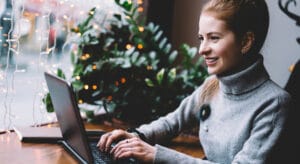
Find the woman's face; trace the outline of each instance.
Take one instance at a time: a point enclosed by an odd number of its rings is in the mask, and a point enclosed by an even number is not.
[[[237,39],[234,33],[227,26],[225,21],[216,18],[210,13],[205,13],[205,12],[201,14],[199,22],[199,37],[200,41],[199,54],[203,55],[206,64],[208,68],[208,74],[224,74],[228,73],[232,71],[239,66],[242,62],[242,55],[241,51],[242,47],[240,42]]]

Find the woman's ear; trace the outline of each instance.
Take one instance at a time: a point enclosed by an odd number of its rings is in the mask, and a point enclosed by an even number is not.
[[[255,40],[255,36],[253,32],[246,32],[246,33],[243,38],[242,43],[242,48],[241,50],[242,54],[246,54],[251,48],[253,45]]]

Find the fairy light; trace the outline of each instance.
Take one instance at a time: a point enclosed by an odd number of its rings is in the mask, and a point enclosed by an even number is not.
[[[76,76],[75,78],[76,80],[80,80],[82,78],[80,76]]]
[[[93,70],[96,70],[97,69],[97,65],[94,64],[92,67]]]
[[[89,59],[91,55],[89,54],[85,54],[80,57],[81,60],[85,60]]]
[[[94,11],[90,11],[89,13],[90,15],[94,15],[96,13]]]
[[[98,26],[100,25],[94,24],[93,23],[93,28],[97,30],[99,30],[100,27]]]
[[[139,5],[143,4],[143,0],[137,0],[137,4]]]
[[[91,55],[89,54],[85,54],[86,59],[87,58],[90,58]]]
[[[124,77],[123,76],[120,80],[120,81],[122,84],[126,83],[126,78]]]
[[[149,71],[153,69],[153,67],[149,65],[145,68]]]
[[[13,3],[13,11],[10,17],[4,19],[4,21],[11,22],[12,25],[16,25],[21,23],[20,16],[31,17],[35,20],[42,22],[42,25],[37,25],[34,30],[30,31],[38,40],[38,44],[36,45],[39,56],[34,60],[28,61],[29,66],[36,66],[35,73],[40,73],[45,70],[47,71],[54,72],[53,70],[60,66],[56,64],[49,65],[49,55],[54,54],[54,49],[56,44],[54,40],[54,46],[48,44],[49,36],[50,18],[49,20],[50,13],[58,14],[60,18],[56,18],[56,23],[60,23],[66,26],[56,31],[61,31],[66,33],[66,39],[62,47],[62,53],[64,53],[65,47],[71,44],[75,36],[81,36],[81,33],[75,34],[70,32],[71,26],[75,23],[86,17],[87,10],[94,6],[98,9],[106,12],[98,22],[105,21],[112,16],[114,12],[111,10],[121,11],[115,6],[112,8],[104,3],[95,5],[95,3],[91,1],[77,1],[74,5],[72,0],[58,0],[54,3],[48,0],[41,0],[37,2],[42,5],[37,11],[31,12],[33,11],[25,12],[19,10],[25,8],[15,4],[15,2],[21,2],[23,6],[27,2],[23,0],[11,0]],[[23,54],[19,52],[19,42],[21,34],[16,33],[16,26],[11,34],[15,33],[16,35],[12,36],[8,42],[0,40],[0,44],[4,44],[5,47],[9,48],[9,52],[14,54],[14,59]],[[34,81],[30,80],[30,85],[33,86],[36,84],[32,110],[34,111],[32,116],[36,124],[37,120],[37,116],[35,111],[40,112],[45,110],[35,110],[36,108],[37,100],[42,98],[44,94],[40,91],[41,87],[40,86],[45,83],[41,82],[42,78]],[[6,88],[0,87],[0,92],[7,94],[6,102],[7,102],[5,109],[10,109],[10,104],[12,101],[12,88],[14,84],[12,82],[11,85],[5,84]],[[101,29],[107,24],[99,24],[94,24],[93,28],[97,30]],[[8,81],[6,74],[6,72],[0,73],[0,80],[2,79]],[[14,74],[22,72],[26,72],[26,69],[22,70],[16,67]],[[91,85],[90,88],[94,90],[98,89],[99,86],[95,85]],[[10,111],[7,111],[6,118],[12,118]],[[39,103],[39,108],[46,108],[43,104]],[[93,65],[91,69],[97,69],[97,65]],[[85,55],[85,60],[92,56]],[[112,100],[112,96],[108,96],[108,100]],[[36,25],[35,22],[29,22],[34,26]],[[128,49],[132,48],[133,46],[129,44]],[[128,3],[133,3],[132,0],[128,0]],[[76,77],[76,79],[80,80],[80,76]],[[82,99],[77,103],[83,103]],[[88,13],[91,14],[98,14],[97,12],[95,13]],[[3,34],[7,37],[9,34]],[[112,1],[108,3],[114,4]],[[0,26],[0,30],[4,29]],[[143,2],[140,0],[139,4]],[[48,91],[43,90],[44,93]],[[4,123],[8,126],[7,122]],[[62,8],[66,10],[61,10]],[[78,52],[75,52],[76,55]]]
[[[67,15],[63,15],[63,18],[67,20],[68,18],[68,16]]]
[[[115,81],[115,86],[119,86],[119,82],[117,81]]]
[[[138,12],[144,12],[144,8],[142,7],[138,7],[137,11],[138,9]]]
[[[97,90],[98,86],[97,88],[97,85],[92,85],[92,89],[95,90]]]
[[[89,88],[89,85],[85,84],[83,88],[86,90],[90,89]]]
[[[6,64],[5,73],[4,71],[5,86],[6,88],[2,90],[5,94],[4,99],[4,109],[3,124],[6,129],[10,129],[11,127],[12,122],[12,118],[16,116],[12,113],[12,102],[14,101],[16,92],[15,91],[15,73],[22,72],[18,70],[18,57],[20,53],[19,52],[19,40],[21,36],[20,31],[20,20],[24,12],[24,7],[23,3],[19,3],[21,6],[17,6],[18,1],[17,0],[13,0],[11,1],[12,7],[12,9],[11,14],[6,14],[11,17],[9,18],[3,19],[3,21],[8,21],[4,23],[10,23],[10,28],[8,33],[3,35],[6,39],[7,37],[6,43],[3,44],[4,47],[7,47]],[[11,61],[11,55],[13,55],[14,54],[14,58],[15,62],[14,65],[15,67],[13,72],[10,77],[8,75],[9,67],[12,66]],[[21,10],[19,10],[19,7],[20,7]]]
[[[113,97],[112,96],[108,96],[107,99],[108,101],[112,101]]]
[[[140,32],[144,32],[144,27],[140,26],[139,25],[138,29]]]
[[[137,48],[141,50],[142,48],[143,50],[143,44],[139,43],[137,46]]]
[[[126,49],[128,50],[132,48],[132,45],[130,44],[126,44]]]
[[[83,100],[81,99],[79,99],[78,102],[79,104],[83,104]]]

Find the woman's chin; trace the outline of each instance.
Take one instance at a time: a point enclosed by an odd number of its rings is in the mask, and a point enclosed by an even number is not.
[[[218,74],[218,70],[217,70],[213,68],[209,68],[209,66],[207,70],[210,75]]]

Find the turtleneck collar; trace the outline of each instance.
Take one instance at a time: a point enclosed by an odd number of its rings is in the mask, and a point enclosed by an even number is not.
[[[266,70],[263,64],[263,57],[260,55],[258,59],[251,65],[245,69],[239,72],[230,75],[222,76],[217,75],[218,80],[219,78],[220,84],[220,89],[226,94],[235,94],[233,95],[242,94],[248,92],[256,88],[269,79],[269,75]]]

